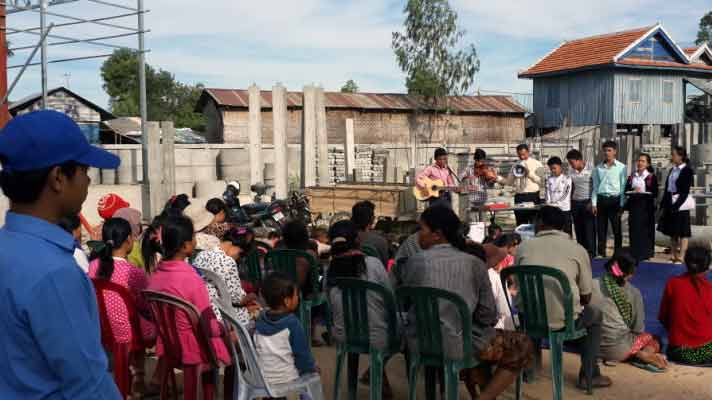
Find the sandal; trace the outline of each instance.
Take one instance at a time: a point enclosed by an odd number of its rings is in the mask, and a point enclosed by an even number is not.
[[[631,361],[630,364],[638,368],[646,370],[650,372],[657,373],[663,373],[667,370],[658,367],[652,364],[638,362],[636,361]]]

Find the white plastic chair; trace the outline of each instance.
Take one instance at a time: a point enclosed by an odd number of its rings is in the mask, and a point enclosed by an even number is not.
[[[323,391],[319,373],[314,373],[305,375],[290,383],[277,385],[270,385],[265,381],[252,338],[245,327],[238,323],[233,313],[223,308],[221,303],[220,310],[226,323],[231,324],[236,331],[241,354],[247,368],[243,373],[239,367],[235,367],[235,382],[238,389],[234,391],[233,400],[249,400],[266,397],[274,398],[279,397],[285,397],[291,393],[299,393],[301,399],[324,400]],[[239,359],[234,344],[230,343],[230,347],[234,363],[238,365]]]

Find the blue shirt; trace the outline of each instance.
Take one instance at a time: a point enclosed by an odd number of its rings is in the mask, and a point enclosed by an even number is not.
[[[107,358],[101,344],[99,319],[94,290],[87,276],[77,265],[73,257],[75,244],[72,236],[57,226],[33,217],[7,212],[6,224],[0,231],[0,330],[0,399],[74,399],[121,399],[120,395],[108,370]]]
[[[625,202],[624,192],[627,181],[627,169],[625,164],[615,160],[613,165],[609,167],[605,161],[594,168],[592,179],[593,186],[592,190],[591,199],[593,207],[597,205],[597,198],[600,196],[620,196],[620,203],[622,207]]]

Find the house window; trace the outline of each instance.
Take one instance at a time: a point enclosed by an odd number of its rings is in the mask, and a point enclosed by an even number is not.
[[[547,94],[546,103],[547,107],[552,108],[558,108],[560,104],[559,99],[559,87],[558,83],[551,83],[547,88]]]
[[[640,103],[642,96],[642,80],[638,79],[629,79],[628,89],[629,95],[628,93],[629,102],[634,103]]]
[[[672,81],[663,81],[662,90],[662,98],[664,103],[673,103],[674,82]]]

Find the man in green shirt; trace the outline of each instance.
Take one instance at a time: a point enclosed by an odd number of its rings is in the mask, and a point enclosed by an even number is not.
[[[523,242],[517,250],[515,265],[539,265],[554,268],[564,273],[568,279],[572,294],[573,315],[577,329],[587,329],[586,337],[576,342],[581,346],[581,365],[577,387],[584,390],[584,364],[593,363],[593,387],[606,387],[611,385],[611,379],[602,375],[596,360],[600,348],[602,324],[602,314],[599,308],[591,303],[593,284],[590,259],[586,250],[563,231],[565,220],[564,214],[559,208],[552,206],[544,206],[539,210],[536,220],[536,237]],[[565,324],[564,298],[560,286],[553,280],[545,278],[545,297],[548,323],[552,329],[562,329]]]
[[[619,250],[622,246],[621,216],[625,199],[624,191],[627,179],[627,169],[624,164],[616,160],[617,152],[617,144],[612,141],[606,141],[602,146],[605,156],[605,160],[594,168],[592,179],[593,183],[591,198],[593,214],[597,217],[598,256],[606,257],[608,227],[609,221],[613,230],[615,250]]]

